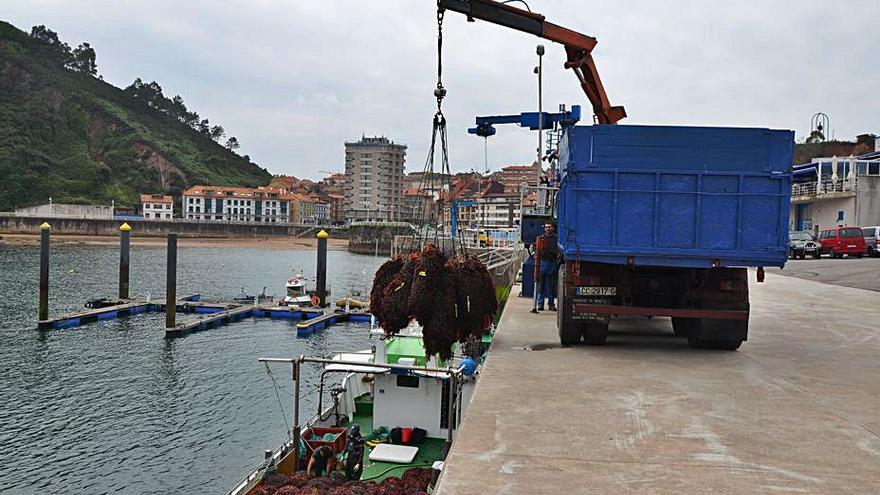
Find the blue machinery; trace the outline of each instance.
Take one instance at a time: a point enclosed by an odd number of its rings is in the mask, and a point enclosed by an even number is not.
[[[558,124],[564,127],[573,125],[580,120],[581,110],[580,105],[573,105],[570,111],[562,110],[558,113],[540,112],[526,112],[515,115],[504,115],[476,117],[476,127],[468,128],[468,133],[486,138],[496,134],[495,125],[506,124],[516,124],[522,127],[527,127],[531,130],[552,129]]]

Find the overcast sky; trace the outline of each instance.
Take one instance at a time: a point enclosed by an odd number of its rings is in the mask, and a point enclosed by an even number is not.
[[[344,142],[357,140],[363,135],[383,135],[408,146],[407,171],[423,169],[435,102],[432,93],[436,80],[436,22],[434,0],[150,1],[0,0],[0,17],[28,32],[32,25],[46,24],[72,46],[87,40],[96,50],[99,71],[108,82],[123,88],[136,78],[159,81],[167,95],[181,94],[188,106],[240,139],[240,152],[274,173],[316,178],[344,168]],[[833,135],[847,140],[862,132],[880,133],[880,1],[653,1],[529,0],[529,6],[550,21],[599,38],[593,54],[612,104],[625,106],[629,117],[621,123],[645,124],[750,126],[794,129],[800,142],[808,133],[811,115],[820,110],[830,115]],[[448,12],[444,32],[444,83],[449,92],[443,107],[449,123],[450,161],[453,172],[484,167],[483,140],[465,133],[475,116],[535,110],[537,103],[535,37],[483,22],[469,23],[460,14]],[[564,49],[545,41],[544,106],[554,110],[559,103],[589,105],[573,74],[563,68]],[[508,164],[531,162],[537,137],[525,130],[505,125],[488,143],[488,165],[493,170]]]

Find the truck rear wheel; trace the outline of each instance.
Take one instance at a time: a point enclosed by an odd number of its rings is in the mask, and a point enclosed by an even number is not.
[[[688,338],[698,326],[700,320],[692,318],[686,318],[675,317],[671,318],[672,322],[673,331],[676,337]]]
[[[559,270],[557,280],[558,312],[557,310],[557,325],[560,342],[563,346],[570,346],[578,344],[581,338],[581,330],[578,326],[572,319],[572,304],[567,300],[565,290],[565,264],[561,264]]]
[[[690,347],[701,349],[715,349],[732,351],[738,349],[741,345],[747,332],[748,325],[748,321],[736,321],[708,319],[704,319],[692,320],[697,323],[688,336],[688,343]]]
[[[607,323],[596,321],[588,321],[583,324],[582,331],[584,342],[589,345],[604,345],[608,334],[609,325]]]

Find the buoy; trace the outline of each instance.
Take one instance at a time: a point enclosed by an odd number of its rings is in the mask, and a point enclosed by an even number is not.
[[[311,298],[311,302],[312,306],[317,307],[319,306],[320,301],[318,297],[316,296],[312,296]]]

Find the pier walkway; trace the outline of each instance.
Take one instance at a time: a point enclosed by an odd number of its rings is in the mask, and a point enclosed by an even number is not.
[[[736,352],[695,350],[673,336],[668,318],[630,320],[614,325],[606,346],[561,348],[556,335],[555,313],[529,314],[529,300],[514,297],[508,302],[482,375],[449,456],[436,493],[441,495],[492,494],[823,493],[879,493],[880,485],[880,293],[767,274],[766,284],[752,284],[752,316],[749,340]]]

